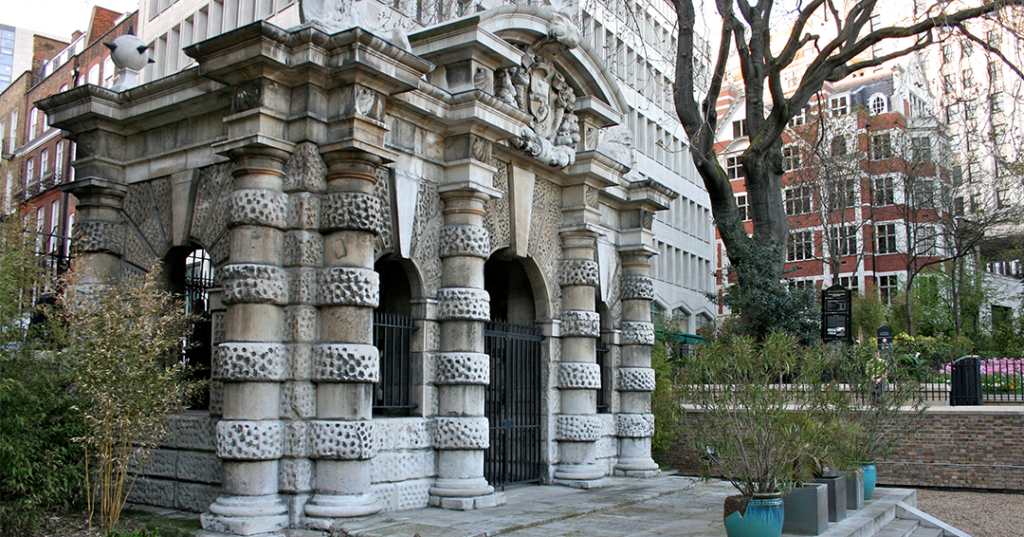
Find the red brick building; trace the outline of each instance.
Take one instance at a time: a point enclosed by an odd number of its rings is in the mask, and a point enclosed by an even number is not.
[[[947,219],[955,210],[962,210],[962,202],[954,197],[953,178],[948,167],[948,137],[945,125],[934,118],[931,95],[922,70],[910,58],[908,64],[884,73],[854,77],[826,87],[791,123],[783,137],[783,197],[790,224],[790,238],[786,248],[785,268],[792,287],[826,288],[836,283],[855,291],[877,292],[886,303],[906,285],[907,273],[939,259],[948,243]],[[745,218],[748,232],[752,232],[743,171],[738,158],[748,144],[742,90],[735,87],[724,88],[716,104],[721,120],[717,148],[723,165],[730,177],[740,213]],[[718,285],[721,293],[729,261],[719,236],[716,251]]]
[[[35,216],[40,237],[38,244],[40,250],[62,259],[67,253],[68,241],[74,221],[74,208],[77,202],[70,194],[61,191],[61,185],[74,179],[71,163],[75,152],[74,141],[62,139],[60,129],[50,128],[44,114],[35,107],[35,103],[42,99],[76,86],[90,84],[111,87],[115,81],[115,70],[107,48],[103,44],[132,31],[136,24],[136,14],[122,14],[99,7],[94,7],[87,33],[76,32],[70,44],[48,52],[43,48],[27,88],[11,86],[10,92],[22,91],[17,134],[6,166],[14,172],[9,174],[12,205],[19,205],[21,212]],[[5,99],[19,99],[5,91]]]

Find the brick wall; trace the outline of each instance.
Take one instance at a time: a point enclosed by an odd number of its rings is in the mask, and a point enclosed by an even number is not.
[[[889,459],[877,462],[878,484],[907,487],[934,487],[1024,491],[1024,406],[1018,407],[932,407],[925,414],[920,432],[907,440]],[[659,454],[658,461],[678,469],[685,475],[698,475],[701,467],[700,454],[693,447],[689,438],[684,435],[674,445],[670,452]],[[698,416],[691,413],[687,418],[701,421]]]

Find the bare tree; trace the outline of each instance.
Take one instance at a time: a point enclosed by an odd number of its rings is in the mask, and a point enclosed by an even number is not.
[[[859,70],[876,66],[932,45],[941,29],[965,33],[967,22],[980,17],[1000,18],[1024,4],[1024,0],[971,1],[965,4],[937,2],[907,24],[874,28],[871,24],[878,0],[865,0],[844,5],[831,0],[812,0],[798,3],[789,31],[781,34],[773,31],[779,17],[773,0],[716,0],[715,5],[721,20],[710,86],[701,103],[696,100],[703,89],[695,83],[694,68],[699,61],[696,51],[698,14],[693,0],[673,0],[677,15],[678,43],[675,74],[675,108],[689,141],[692,158],[710,196],[713,214],[733,268],[751,262],[753,248],[773,250],[776,261],[765,269],[747,272],[737,269],[740,287],[748,283],[744,278],[765,277],[781,280],[784,258],[780,253],[787,240],[789,225],[781,193],[782,159],[782,134],[791,118],[804,108],[826,81],[838,81]],[[745,174],[754,234],[748,237],[741,222],[727,173],[716,157],[715,134],[718,124],[715,105],[734,50],[745,89],[745,107],[750,144],[740,157]],[[806,54],[809,46],[814,57],[803,67],[794,90],[784,90],[783,73],[792,66],[799,52]],[[811,19],[828,21],[829,35],[816,35],[809,32]],[[894,44],[893,52],[875,55],[872,47],[885,41]],[[781,37],[774,47],[773,36]]]

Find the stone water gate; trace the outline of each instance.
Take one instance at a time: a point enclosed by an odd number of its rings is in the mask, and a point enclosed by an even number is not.
[[[214,355],[209,411],[180,414],[133,494],[134,501],[203,512],[204,529],[245,536],[284,529],[328,529],[337,519],[430,505],[454,509],[482,508],[503,503],[497,467],[521,464],[523,480],[590,488],[609,475],[652,477],[658,470],[650,455],[653,327],[650,316],[652,219],[676,194],[656,182],[626,180],[629,149],[615,129],[627,107],[613,80],[565,15],[537,6],[503,6],[413,34],[407,51],[359,27],[329,35],[313,24],[286,31],[261,21],[186,48],[199,66],[119,94],[90,84],[41,101],[52,123],[77,141],[76,178],[67,188],[78,197],[77,252],[98,278],[145,271],[175,248],[200,247],[209,252],[217,277],[210,298]],[[531,400],[537,420],[529,449],[499,455],[493,443],[525,413],[512,399]],[[381,405],[384,389],[406,392],[401,404]],[[535,375],[536,387],[526,394],[496,388],[532,386],[518,375]],[[496,404],[513,413],[491,422],[486,416]]]

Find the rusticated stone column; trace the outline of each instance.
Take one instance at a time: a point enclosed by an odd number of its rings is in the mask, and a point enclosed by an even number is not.
[[[94,178],[88,178],[65,185],[63,190],[71,192],[78,198],[77,210],[79,219],[74,226],[71,250],[85,270],[81,271],[81,284],[91,284],[93,279],[98,281],[119,278],[121,271],[121,259],[124,252],[125,235],[121,215],[124,199],[127,193],[127,186],[121,183]]]
[[[217,424],[217,452],[222,461],[222,494],[202,518],[204,529],[243,535],[272,532],[288,526],[287,506],[279,494],[278,465],[284,446],[284,429],[279,417],[281,382],[286,376],[287,352],[283,344],[284,306],[288,301],[287,273],[281,268],[283,240],[288,211],[288,199],[282,188],[287,151],[260,144],[248,144],[229,149],[228,154],[237,165],[229,206],[230,260],[219,271],[217,278],[222,288],[222,302],[226,307],[224,322],[224,341],[216,347],[212,377],[223,382],[222,420]]]
[[[651,348],[655,341],[654,325],[651,321],[651,302],[654,298],[653,283],[650,277],[650,258],[654,253],[653,249],[642,246],[619,247],[622,261],[621,299],[622,307],[621,336],[621,364],[615,375],[616,388],[620,394],[620,410],[616,417],[616,428],[619,439],[619,459],[615,469],[617,474],[636,477],[648,477],[657,474],[658,466],[651,457],[651,438],[654,432],[654,417],[651,413],[651,394],[655,386],[654,371],[651,367]]]
[[[374,241],[383,224],[382,202],[372,192],[378,178],[375,172],[382,159],[366,153],[323,146],[321,152],[327,164],[327,191],[322,201],[320,230],[323,234],[323,265],[318,274],[321,332],[319,341],[312,349],[312,379],[316,386],[316,417],[309,426],[311,456],[315,461],[315,494],[305,508],[307,524],[310,528],[329,529],[333,518],[361,516],[379,512],[384,505],[371,493],[371,459],[376,455],[377,444],[372,416],[373,388],[379,377],[379,354],[372,344],[373,310],[379,303],[379,276],[374,270]]]
[[[430,505],[452,509],[468,509],[494,506],[503,501],[503,496],[496,494],[483,476],[484,451],[489,445],[488,421],[484,414],[485,390],[490,378],[490,359],[484,352],[484,323],[490,318],[489,295],[484,289],[484,263],[490,252],[490,237],[483,225],[484,205],[491,195],[491,189],[472,183],[447,184],[439,188],[445,204],[444,214],[445,224],[441,234],[440,255],[442,259],[441,287],[437,294],[441,339],[437,362],[435,383],[438,387],[439,406],[435,424],[434,446],[438,451],[437,460],[438,476],[430,492]]]
[[[558,387],[560,391],[560,413],[556,419],[556,438],[559,442],[559,463],[553,475],[560,483],[583,488],[593,487],[593,481],[604,478],[604,470],[595,463],[595,442],[599,439],[601,431],[596,409],[596,390],[601,389],[601,371],[596,362],[596,338],[600,336],[600,316],[595,310],[598,279],[598,265],[596,261],[596,234],[584,228],[562,231],[563,253],[560,280],[562,292],[561,335],[561,362],[558,366]]]

